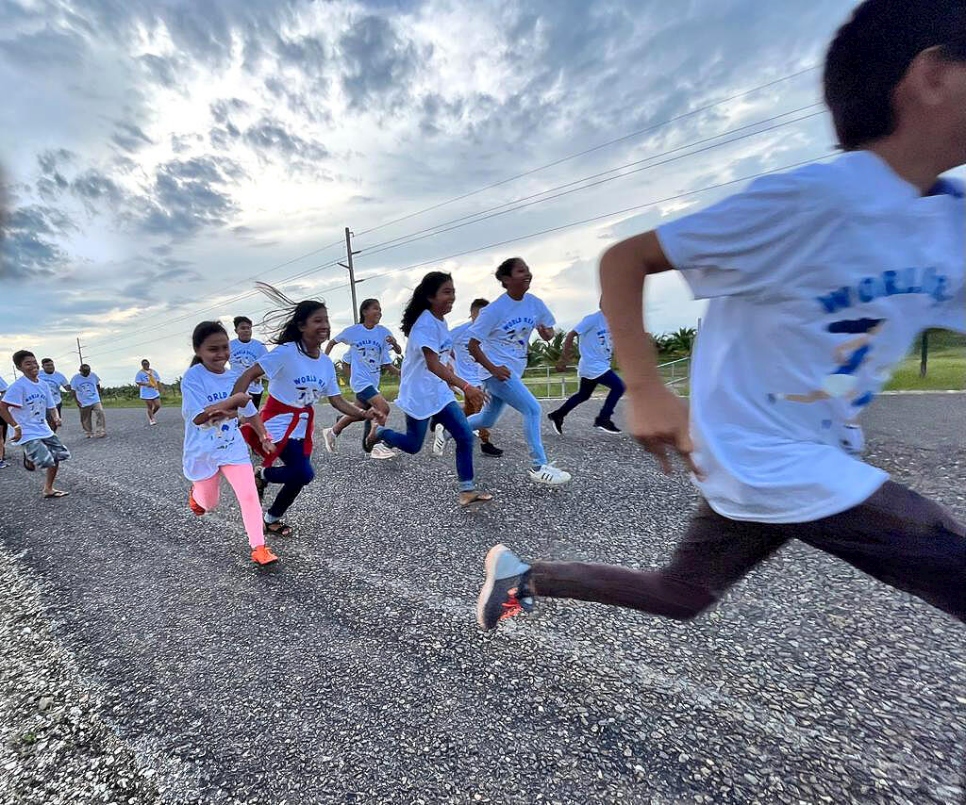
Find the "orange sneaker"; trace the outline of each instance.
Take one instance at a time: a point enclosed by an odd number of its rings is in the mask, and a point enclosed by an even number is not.
[[[251,554],[252,559],[256,564],[263,565],[267,565],[278,561],[278,557],[272,553],[270,549],[266,545],[262,544],[254,549]]]
[[[193,492],[189,490],[188,503],[189,507],[194,514],[199,517],[206,514],[206,510],[197,503],[193,496]]]

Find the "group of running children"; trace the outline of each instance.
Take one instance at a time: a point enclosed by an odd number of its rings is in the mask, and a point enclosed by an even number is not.
[[[613,433],[612,410],[625,385],[610,371],[610,336],[628,388],[627,429],[670,473],[675,455],[686,464],[702,497],[699,506],[667,566],[649,571],[578,562],[525,561],[501,544],[487,554],[476,619],[487,630],[508,616],[531,610],[538,596],[592,600],[686,621],[712,606],[744,575],[790,540],[799,539],[966,622],[966,529],[951,513],[860,460],[854,444],[855,421],[924,328],[943,327],[966,333],[966,209],[962,184],[941,175],[966,162],[966,0],[865,0],[841,27],[827,53],[823,86],[843,154],[832,161],[765,176],[735,196],[610,247],[599,262],[603,308],[576,327],[585,369],[579,393],[549,417],[558,434],[569,411],[600,382],[612,389],[596,425]],[[190,508],[200,516],[217,504],[219,472],[227,477],[240,500],[256,563],[274,562],[263,535],[290,535],[282,516],[312,476],[313,403],[324,397],[344,416],[322,436],[330,452],[351,422],[365,422],[364,448],[378,458],[419,451],[432,425],[436,452],[455,440],[460,505],[491,500],[473,481],[474,430],[490,455],[499,452],[484,437],[508,404],[522,413],[535,482],[560,485],[571,476],[548,461],[540,438],[541,408],[521,379],[532,329],[549,338],[555,321],[543,302],[529,293],[530,269],[516,257],[495,272],[506,293],[490,304],[474,303],[471,324],[451,332],[445,323],[456,299],[452,276],[434,271],[422,278],[404,312],[401,330],[408,338],[396,405],[407,415],[405,433],[385,427],[389,409],[377,381],[390,350],[400,352],[372,300],[363,305],[363,321],[332,338],[325,304],[306,300],[289,309],[273,350],[234,353],[222,324],[204,321],[193,332],[194,364],[184,376],[185,473],[192,482]],[[710,300],[693,359],[689,407],[663,384],[641,314],[646,277],[677,269],[697,297]],[[348,343],[356,405],[342,398],[325,344]],[[22,391],[7,397],[0,410],[18,428],[32,399]],[[268,402],[258,414],[251,398],[261,377],[269,379]],[[270,483],[282,488],[263,515],[258,500]],[[245,442],[263,459],[253,472]],[[236,353],[244,372],[226,372]]]

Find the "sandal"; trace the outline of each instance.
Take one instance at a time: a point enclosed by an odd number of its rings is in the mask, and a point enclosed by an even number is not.
[[[61,490],[53,490],[52,492],[43,494],[43,499],[62,498],[68,496],[69,492]]]
[[[23,465],[26,470],[31,472],[35,471],[36,465],[28,457],[26,451],[24,451],[23,456]]]
[[[282,521],[277,521],[273,523],[265,523],[264,528],[265,532],[278,536],[285,537],[291,536],[293,529]]]
[[[489,493],[478,490],[470,490],[465,492],[461,492],[459,498],[459,505],[462,507],[468,507],[475,503],[489,502],[493,500],[493,495]],[[469,497],[464,499],[464,495]]]

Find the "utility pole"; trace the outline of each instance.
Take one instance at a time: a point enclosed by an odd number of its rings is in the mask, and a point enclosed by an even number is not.
[[[358,253],[358,251],[354,252],[351,247],[351,239],[352,233],[348,227],[345,227],[346,263],[339,263],[339,265],[348,270],[351,293],[354,323],[359,323],[358,314],[359,316],[356,292],[356,283],[353,262],[353,255]]]
[[[79,361],[79,365],[85,362],[83,357],[82,350],[82,345],[78,336],[76,339],[78,357]]]

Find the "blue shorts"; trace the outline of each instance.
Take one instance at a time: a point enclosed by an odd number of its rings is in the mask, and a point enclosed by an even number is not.
[[[368,404],[373,397],[378,396],[381,392],[375,387],[370,385],[355,394],[360,403]]]

